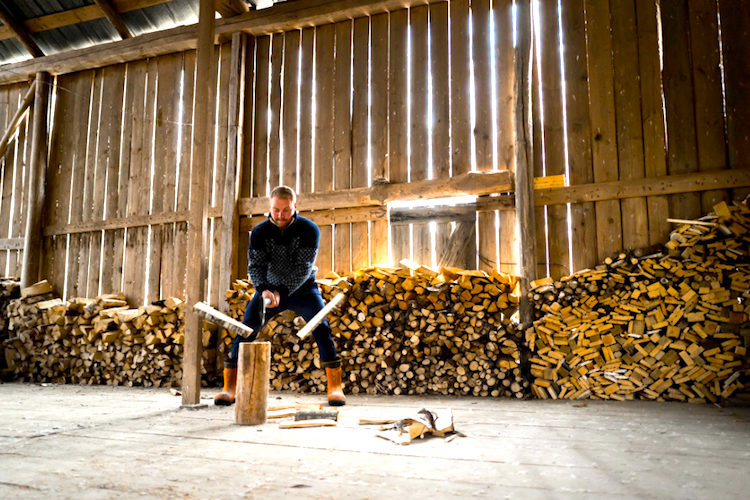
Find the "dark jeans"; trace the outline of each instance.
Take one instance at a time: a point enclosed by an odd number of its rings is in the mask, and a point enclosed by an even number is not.
[[[294,311],[308,322],[325,306],[317,284],[313,282],[306,283],[277,307],[266,309],[266,322],[279,313],[285,310],[290,309]],[[244,314],[243,323],[253,329],[255,333],[251,338],[244,338],[240,335],[236,335],[232,348],[230,357],[225,363],[228,368],[236,368],[239,352],[239,343],[252,341],[265,324],[261,325],[261,320],[260,316],[262,304],[262,293],[256,293],[248,305]],[[330,327],[325,319],[312,333],[317,345],[322,364],[332,367],[337,365],[338,359]]]

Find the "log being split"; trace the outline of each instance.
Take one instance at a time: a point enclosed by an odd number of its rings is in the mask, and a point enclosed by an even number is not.
[[[267,342],[245,342],[240,345],[238,364],[238,372],[235,416],[237,425],[259,425],[265,423],[267,418],[267,402],[270,385],[270,372],[271,344]]]
[[[334,308],[338,306],[345,297],[345,293],[340,293],[331,298],[328,304],[327,304],[296,334],[300,339],[304,339],[308,335],[319,325]]]
[[[251,336],[253,332],[252,329],[202,302],[198,302],[194,305],[193,309],[196,314],[205,320],[247,338]]]

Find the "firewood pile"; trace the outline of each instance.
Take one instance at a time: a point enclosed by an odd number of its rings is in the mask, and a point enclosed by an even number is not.
[[[170,298],[145,307],[130,308],[123,293],[104,295],[94,299],[72,298],[66,301],[53,296],[51,285],[45,280],[21,291],[21,297],[8,305],[10,338],[4,341],[5,358],[14,379],[23,381],[115,385],[172,386],[181,385],[185,304],[179,299]],[[205,384],[213,374],[213,364],[216,353],[215,349],[210,349],[211,331],[203,330]]]
[[[376,267],[359,270],[347,278],[332,274],[318,282],[325,300],[342,291],[347,293],[347,301],[329,319],[343,363],[346,391],[355,394],[443,394],[520,397],[528,392],[528,383],[523,380],[519,366],[519,336],[510,317],[517,311],[516,278],[496,272],[470,271],[443,267],[440,272],[404,260],[401,268]],[[301,341],[294,335],[301,325],[294,323],[295,315],[289,311],[272,319],[266,327],[273,333],[272,385],[274,389],[313,392],[325,392],[325,377],[312,336]],[[232,316],[241,320],[245,303],[254,293],[250,284],[240,279],[226,295]]]
[[[649,399],[700,403],[720,401],[747,387],[750,372],[746,347],[750,338],[750,290],[750,211],[746,205],[732,206],[720,202],[708,216],[679,225],[664,247],[653,247],[609,258],[601,265],[558,281],[538,280],[530,293],[539,319],[525,333],[525,339],[533,352],[531,359],[532,393],[541,398]]]
[[[19,297],[20,295],[20,284],[17,278],[2,278],[0,281],[0,346],[4,340],[9,339],[9,333],[8,328],[9,324],[8,319],[7,307],[10,301]],[[0,357],[0,370],[4,371],[7,370],[7,365],[4,357]]]

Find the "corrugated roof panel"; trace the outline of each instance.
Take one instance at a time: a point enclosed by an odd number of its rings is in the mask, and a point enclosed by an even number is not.
[[[120,40],[120,36],[111,24],[104,18],[36,33],[30,35],[45,54],[49,55]],[[198,23],[198,0],[172,0],[164,3],[121,14],[124,22],[135,36],[160,30],[164,30],[179,26]],[[86,6],[94,5],[93,0],[8,0],[4,2],[15,17],[21,21],[48,15],[52,15]],[[0,40],[0,64],[20,61],[30,58],[28,51],[17,39]]]

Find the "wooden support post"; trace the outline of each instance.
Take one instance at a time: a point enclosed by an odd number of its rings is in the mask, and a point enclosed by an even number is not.
[[[188,237],[188,259],[186,296],[188,307],[186,318],[186,327],[183,364],[182,406],[195,406],[200,404],[202,345],[201,318],[192,311],[192,307],[204,298],[205,256],[205,239],[204,230],[206,226],[207,210],[206,188],[212,159],[212,151],[210,138],[215,88],[211,86],[212,80],[209,76],[213,68],[214,46],[214,0],[201,0],[200,4],[197,58],[197,74],[201,77],[196,79],[193,133],[193,166],[191,174],[191,184],[190,211]]]
[[[238,364],[238,371],[235,416],[237,425],[256,425],[265,424],[267,417],[267,400],[270,387],[270,370],[271,348],[270,342],[251,342],[240,344]]]
[[[0,158],[5,154],[8,149],[9,144],[19,125],[24,114],[34,100],[36,86],[36,82],[32,82],[20,106],[9,123],[0,141]]]
[[[31,55],[35,58],[44,56],[44,54],[28,33],[24,25],[16,20],[10,11],[0,2],[0,19],[4,25],[8,27],[26,48]]]
[[[222,216],[222,236],[220,266],[219,289],[223,291],[231,289],[232,280],[237,277],[239,228],[238,202],[239,192],[239,182],[242,177],[242,160],[241,156],[244,149],[244,131],[243,98],[247,37],[244,33],[235,33],[232,37],[231,60],[230,64],[231,72],[229,82],[229,100],[227,146],[227,158]],[[229,306],[222,292],[219,307],[222,312],[229,312]]]
[[[132,37],[132,33],[126,25],[118,12],[109,1],[111,0],[93,0],[104,14],[107,19],[117,31],[120,35],[122,39],[127,39]]]
[[[24,239],[24,250],[22,257],[21,287],[26,288],[39,281],[39,274],[42,243],[42,215],[45,192],[44,188],[47,165],[48,119],[49,98],[52,86],[52,76],[48,73],[42,72],[37,74],[35,82],[35,95],[32,122],[32,134],[28,186],[29,196],[27,202],[26,225]]]
[[[533,306],[528,297],[530,283],[536,278],[537,266],[536,256],[537,252],[536,231],[534,207],[533,166],[533,143],[531,121],[531,113],[537,110],[530,110],[529,94],[528,90],[530,61],[533,48],[531,33],[531,21],[530,0],[520,0],[516,5],[517,24],[518,28],[515,67],[514,107],[515,111],[515,155],[516,171],[515,184],[517,224],[519,229],[520,251],[520,321],[526,328],[532,324],[534,315]]]

